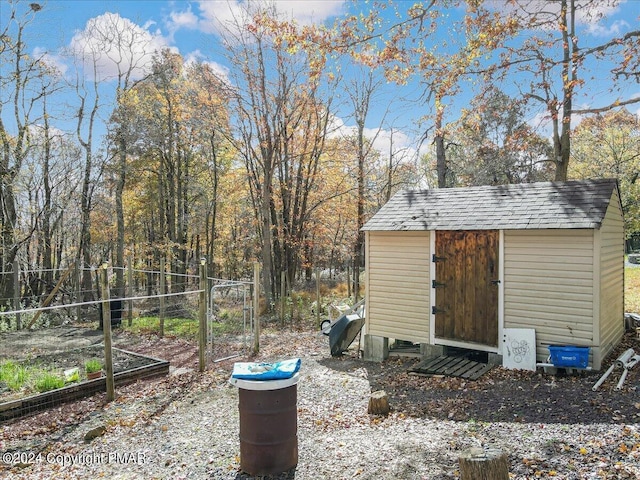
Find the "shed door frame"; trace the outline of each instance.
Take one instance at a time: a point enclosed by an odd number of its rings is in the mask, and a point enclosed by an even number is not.
[[[435,314],[430,313],[429,328],[430,345],[440,345],[471,349],[496,353],[502,353],[502,343],[504,323],[504,230],[499,230],[498,250],[499,262],[499,276],[500,282],[498,285],[498,347],[493,347],[486,345],[475,344],[439,338],[435,338]],[[436,231],[432,230],[429,235],[430,245],[430,253],[433,254],[436,250]],[[431,285],[429,285],[430,297],[430,306],[436,305],[436,289]],[[434,262],[430,262],[430,279],[436,279],[436,267]]]

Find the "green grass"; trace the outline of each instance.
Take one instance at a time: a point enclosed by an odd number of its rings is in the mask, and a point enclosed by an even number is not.
[[[172,336],[191,339],[197,339],[199,324],[198,319],[174,318],[164,319],[164,332],[165,336]],[[122,326],[124,330],[138,334],[142,334],[159,333],[160,329],[159,317],[139,317],[134,319],[130,328],[127,321],[123,321]],[[231,320],[227,318],[225,321],[214,321],[211,326],[214,335],[231,334],[242,333],[242,320]]]
[[[41,393],[52,390],[64,387],[65,383],[64,378],[57,373],[49,371],[50,372],[41,372],[39,376],[35,379],[35,389]]]
[[[18,391],[23,387],[29,378],[30,372],[28,368],[17,364],[9,360],[0,364],[0,381],[4,382],[11,391]]]
[[[640,267],[627,267],[625,270],[625,312],[636,313],[640,313]]]
[[[87,373],[92,373],[100,371],[102,368],[102,363],[100,360],[96,359],[91,359],[85,362],[85,369]]]
[[[164,334],[168,336],[173,336],[185,338],[197,338],[198,326],[198,321],[192,319],[172,318],[164,320]],[[126,320],[122,324],[124,330],[139,334],[159,333],[160,329],[160,322],[158,317],[139,317],[133,319],[131,328]]]
[[[35,390],[39,392],[43,392],[63,387],[65,383],[64,377],[58,372],[44,369],[40,367],[32,365],[21,365],[10,360],[8,360],[0,364],[0,381],[4,382],[9,389],[15,392],[22,390]]]

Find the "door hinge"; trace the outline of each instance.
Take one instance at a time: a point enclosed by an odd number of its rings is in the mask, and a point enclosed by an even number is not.
[[[496,285],[500,284],[501,282],[502,281],[498,279],[496,280],[491,280],[491,284]]]
[[[446,284],[442,282],[439,282],[435,280],[432,280],[432,288],[441,288],[446,286]]]
[[[446,257],[439,257],[435,254],[433,254],[432,257],[432,262],[438,262],[445,261],[446,259]]]
[[[443,309],[441,309],[435,306],[432,306],[432,314],[435,315],[441,313],[445,313],[445,310]]]

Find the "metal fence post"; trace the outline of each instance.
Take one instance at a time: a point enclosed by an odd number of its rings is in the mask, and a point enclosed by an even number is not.
[[[84,297],[82,293],[82,264],[79,265],[76,261],[74,268],[75,273],[74,277],[74,281],[76,286],[76,294],[74,298],[76,302],[81,302]],[[79,304],[76,308],[76,321],[80,322],[82,318],[82,306]]]
[[[164,336],[165,305],[166,284],[165,258],[161,256],[160,261],[160,276],[159,280],[160,284],[160,302],[159,309],[160,307],[159,316],[159,332],[160,338]]]
[[[318,267],[315,268],[316,282],[316,325],[319,326],[320,324],[320,312],[321,308],[320,287],[320,271]]]
[[[260,334],[259,306],[260,270],[259,262],[255,262],[254,264],[253,295],[254,293],[253,302],[253,313],[254,335],[254,342],[253,351],[255,355],[259,352]]]
[[[111,326],[110,297],[107,272],[108,267],[107,264],[103,264],[101,274],[101,291],[102,301],[103,323],[105,362],[106,384],[107,401],[110,402],[115,399],[114,380],[111,338]]]
[[[132,266],[133,261],[130,255],[127,260],[127,289],[129,298],[133,298],[133,264]],[[132,326],[133,310],[133,300],[128,300],[128,326],[130,327]]]
[[[21,330],[21,317],[19,311],[21,309],[20,300],[20,294],[19,271],[19,264],[16,258],[13,263],[13,274],[14,296],[13,301],[14,309],[16,312],[15,316],[16,322],[16,330]]]
[[[280,308],[281,326],[284,326],[285,320],[285,313],[286,299],[285,295],[286,289],[286,272],[282,270],[280,277],[280,302],[281,306]]]
[[[200,283],[199,304],[199,371],[204,373],[205,367],[205,352],[207,339],[206,328],[206,317],[207,295],[207,283],[206,264],[206,260],[202,258],[199,270]]]

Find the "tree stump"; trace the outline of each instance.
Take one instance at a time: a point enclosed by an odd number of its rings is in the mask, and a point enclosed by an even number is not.
[[[485,448],[473,447],[464,451],[459,458],[460,476],[460,480],[509,480],[507,455],[500,450],[495,448]]]
[[[385,391],[381,390],[372,393],[369,400],[368,407],[368,413],[376,415],[388,415],[390,411],[390,407],[387,395]]]

